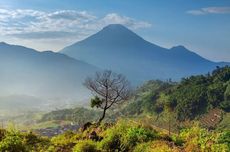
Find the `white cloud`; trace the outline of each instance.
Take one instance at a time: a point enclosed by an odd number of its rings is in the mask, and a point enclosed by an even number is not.
[[[51,12],[37,11],[38,10],[20,9],[13,10],[9,9],[3,8],[0,11],[0,35],[4,36],[8,36],[16,37],[20,39],[58,39],[67,38],[71,39],[75,38],[79,39],[84,38],[88,35],[105,26],[109,24],[122,24],[132,29],[145,28],[152,26],[147,22],[137,20],[126,16],[122,16],[115,13],[108,14],[101,18],[99,18],[85,11],[67,10],[63,10]]]
[[[151,24],[147,22],[139,21],[136,20],[129,17],[123,16],[121,16],[115,13],[110,13],[112,14],[107,14],[104,18],[99,21],[102,25],[115,24],[121,24],[133,29],[144,28],[151,27]]]
[[[225,14],[230,13],[230,7],[207,7],[209,8],[204,8],[202,9],[204,12],[218,14]]]
[[[214,14],[229,14],[230,12],[230,7],[204,7],[206,8],[202,8],[197,10],[192,10],[186,12],[189,14],[195,15],[199,15]]]
[[[230,14],[230,7],[205,7],[207,8],[203,8],[196,10],[190,10],[186,12],[189,14],[195,15],[199,15],[214,14]]]
[[[196,15],[205,15],[205,13],[203,11],[199,10],[191,10],[186,12],[189,14]]]
[[[96,19],[96,17],[92,15],[91,15],[85,11],[80,11],[80,12],[72,10],[63,10],[54,12],[48,14],[47,17],[54,19],[58,19],[71,20],[75,20],[84,19],[88,20],[92,19]]]

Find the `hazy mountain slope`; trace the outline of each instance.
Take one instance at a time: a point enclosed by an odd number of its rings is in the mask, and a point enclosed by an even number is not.
[[[203,58],[181,46],[174,47],[170,49],[166,49],[146,41],[130,30],[125,27],[121,25],[114,24],[106,27],[97,33],[83,40],[65,48],[61,50],[61,52],[77,59],[79,59],[102,68],[111,69],[118,72],[123,73],[131,79],[135,83],[141,82],[145,80],[152,79],[165,79],[172,78],[177,80],[185,76],[196,74],[204,73],[211,70],[220,63],[215,63]]]
[[[14,94],[32,95],[33,96],[45,98],[61,98],[66,100],[71,99],[80,100],[85,98],[89,94],[86,90],[82,85],[84,79],[89,75],[93,73],[98,69],[91,65],[75,59],[69,57],[63,54],[51,52],[52,51],[41,52],[21,46],[11,45],[4,43],[0,43],[0,72],[1,70],[0,79],[0,95],[3,96]]]
[[[19,113],[23,111],[26,113],[27,111],[31,111],[40,110],[47,111],[47,109],[52,110],[53,108],[49,106],[49,105],[46,100],[40,99],[32,96],[18,95],[14,95],[10,96],[1,96],[0,99],[0,114],[4,115],[4,112],[9,112],[9,110],[11,114],[14,114]],[[16,105],[18,106],[15,106]]]

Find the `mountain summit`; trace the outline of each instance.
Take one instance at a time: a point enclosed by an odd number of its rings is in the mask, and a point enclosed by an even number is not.
[[[123,44],[125,43],[127,44],[131,42],[138,42],[143,40],[143,39],[133,32],[124,26],[119,24],[112,24],[105,27],[99,32],[94,35],[95,36],[89,37],[92,38],[100,40],[106,40],[107,43],[119,43]],[[122,41],[125,39],[126,39],[126,41]],[[103,43],[105,43],[104,41]]]
[[[187,49],[183,46],[177,46],[170,49],[163,48],[149,42],[145,40],[129,29],[122,25],[116,24],[112,24],[105,27],[100,31],[93,35],[83,40],[65,48],[61,50],[61,52],[76,59],[84,61],[97,66],[104,69],[110,69],[117,72],[125,74],[133,83],[137,84],[144,81],[151,79],[167,79],[171,78],[175,80],[178,80],[183,77],[195,74],[200,74],[205,73],[213,69],[218,65],[224,65],[221,63],[217,63],[210,61]]]

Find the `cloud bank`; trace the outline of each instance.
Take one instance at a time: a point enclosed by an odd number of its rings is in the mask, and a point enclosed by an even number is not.
[[[186,12],[189,14],[196,15],[200,15],[215,14],[230,14],[230,7],[205,7],[207,8],[203,8],[196,10],[190,10]]]
[[[135,19],[126,16],[122,16],[118,14],[114,13],[107,14],[103,17],[98,17],[90,13],[85,11],[67,10],[62,10],[50,12],[41,11],[25,9],[18,9],[14,10],[2,8],[0,11],[0,35],[5,36],[10,36],[15,38],[24,39],[60,39],[65,38],[74,39],[72,38],[80,39],[105,26],[109,24],[122,24],[132,29],[146,28],[151,26],[151,24],[147,22],[143,21],[139,21]]]

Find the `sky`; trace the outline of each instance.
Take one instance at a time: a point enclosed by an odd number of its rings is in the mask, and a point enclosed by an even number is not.
[[[230,62],[230,1],[228,0],[153,0],[64,0],[0,0],[0,40],[7,43],[21,45],[33,48],[39,51],[43,51],[47,50],[58,51],[65,47],[83,39],[99,31],[105,26],[109,24],[123,24],[148,41],[160,46],[167,48],[179,45],[184,45],[185,47],[206,58],[215,61],[226,61]]]

